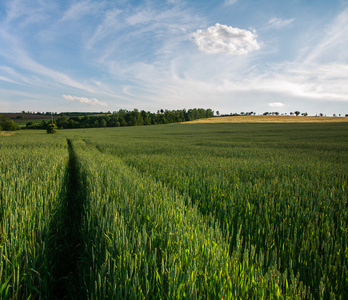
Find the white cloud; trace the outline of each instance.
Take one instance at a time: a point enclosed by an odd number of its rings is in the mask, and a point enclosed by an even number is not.
[[[303,55],[307,55],[305,62],[309,63],[322,61],[327,62],[327,61],[332,62],[345,62],[347,65],[348,59],[348,53],[347,49],[348,41],[348,7],[337,16],[330,26],[325,27],[319,30],[315,30],[317,31],[312,34],[317,37],[319,41],[309,48],[306,49],[311,51]]]
[[[105,13],[103,17],[103,21],[98,25],[94,33],[89,39],[86,44],[86,48],[90,48],[97,44],[102,40],[107,37],[111,35],[114,35],[117,30],[119,26],[119,16],[122,12],[121,10],[115,9],[111,9]]]
[[[151,21],[156,17],[152,11],[148,10],[142,10],[130,16],[127,19],[127,23],[133,26],[136,25],[146,23]]]
[[[106,107],[108,106],[107,103],[99,101],[97,98],[92,98],[80,97],[68,95],[62,95],[62,97],[69,101],[75,101],[84,104],[92,105],[96,105]]]
[[[9,78],[2,76],[0,76],[0,81],[3,81],[11,83],[18,83]]]
[[[233,5],[239,0],[225,0],[225,5]]]
[[[268,104],[270,108],[271,107],[282,107],[285,105],[283,103],[277,102],[273,102],[275,103],[270,103]]]
[[[12,22],[16,23],[15,27],[20,27],[24,28],[29,25],[33,23],[38,23],[47,18],[45,13],[50,7],[54,9],[56,5],[51,2],[49,4],[44,1],[31,1],[15,0],[5,2],[6,12],[5,24],[8,24]]]
[[[29,83],[34,85],[36,81],[36,83],[42,86],[42,82],[40,78],[44,78],[49,79],[53,82],[62,84],[82,90],[90,92],[93,92],[93,89],[88,85],[83,84],[73,79],[69,76],[64,73],[51,69],[41,64],[35,60],[31,58],[24,48],[22,41],[17,39],[14,35],[12,35],[5,31],[0,27],[0,38],[5,42],[4,44],[5,46],[0,49],[0,57],[2,56],[6,59],[8,63],[12,63],[16,65],[18,69],[24,70],[31,73],[30,75],[24,75],[16,78],[17,82],[19,78],[24,82]],[[6,71],[11,71],[11,68],[7,68]],[[16,73],[11,72],[13,76]],[[34,75],[40,75],[42,76],[33,76]],[[3,67],[0,70],[4,70]]]
[[[229,26],[216,23],[216,25],[208,27],[206,31],[202,30],[198,30],[192,34],[192,39],[197,45],[201,51],[208,53],[225,53],[235,55],[244,55],[252,51],[260,49],[260,43],[256,39],[257,36],[254,32],[243,29],[236,28]]]
[[[97,12],[102,4],[94,3],[89,2],[91,1],[84,1],[82,2],[78,2],[71,5],[70,7],[64,14],[60,21],[62,22],[67,21],[80,19],[82,17],[86,15],[90,15]]]
[[[294,21],[295,20],[294,18],[290,19],[282,19],[274,17],[275,18],[271,18],[268,23],[271,27],[274,27],[278,29],[291,25]]]

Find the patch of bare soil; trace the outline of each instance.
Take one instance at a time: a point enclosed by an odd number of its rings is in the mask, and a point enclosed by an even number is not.
[[[10,132],[0,131],[0,137],[3,136],[11,136],[15,133],[14,132]]]

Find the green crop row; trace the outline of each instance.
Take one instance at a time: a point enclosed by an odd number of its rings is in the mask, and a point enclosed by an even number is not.
[[[216,124],[210,125],[176,125],[133,128],[75,130],[60,132],[52,136],[31,131],[0,139],[0,299],[52,299],[56,298],[119,299],[270,299],[345,299],[348,295],[348,207],[347,199],[348,159],[346,125],[267,125]]]
[[[274,140],[271,133],[265,142],[256,135],[256,142],[234,141],[242,138],[236,134],[224,135],[224,139],[217,139],[216,135],[204,133],[204,142],[200,139],[202,135],[186,137],[179,130],[177,138],[168,128],[171,139],[155,136],[143,138],[139,135],[135,137],[120,137],[107,141],[93,137],[85,140],[90,144],[95,146],[103,152],[110,153],[120,158],[146,177],[150,177],[173,189],[179,194],[189,198],[203,216],[216,219],[222,232],[227,236],[230,244],[230,253],[235,252],[235,242],[239,229],[243,240],[242,245],[243,251],[251,252],[255,248],[255,253],[264,259],[254,264],[266,274],[277,264],[277,270],[291,282],[291,274],[296,274],[298,279],[314,297],[346,297],[348,293],[348,223],[347,185],[348,173],[348,162],[347,144],[338,142],[342,136],[338,131],[335,136],[330,136],[331,141],[313,139],[314,132],[305,132],[297,136],[296,144],[283,135]],[[280,286],[283,291],[287,291],[287,282]],[[277,142],[270,145],[269,138]]]
[[[1,140],[0,173],[0,299],[47,298],[51,276],[51,266],[55,263],[50,260],[50,242],[52,221],[60,200],[64,195],[62,188],[65,175],[65,168],[67,160],[67,153],[65,144],[53,140],[40,142],[27,138],[18,139],[15,136]]]
[[[115,156],[102,154],[98,150],[74,141],[80,145],[77,152],[81,167],[86,173],[86,213],[83,225],[83,232],[86,260],[90,263],[85,265],[84,278],[87,291],[92,299],[108,298],[119,299],[141,298],[168,299],[227,299],[255,297],[260,298],[270,298],[282,295],[280,284],[286,284],[286,278],[274,268],[264,275],[261,268],[257,268],[253,263],[262,260],[255,252],[255,247],[250,247],[250,251],[242,249],[242,237],[237,233],[233,255],[229,255],[229,245],[214,219],[207,216],[203,217],[195,205],[191,205],[190,197],[180,195],[174,190],[128,166]],[[294,284],[289,289],[288,294],[292,291],[294,296],[301,295],[294,279]]]

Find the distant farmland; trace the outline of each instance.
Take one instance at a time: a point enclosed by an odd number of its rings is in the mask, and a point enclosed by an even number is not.
[[[29,121],[40,120],[45,120],[50,119],[53,117],[49,114],[50,115],[44,114],[40,114],[16,113],[0,113],[4,118],[9,118],[13,120]],[[59,117],[59,115],[53,115],[54,120],[55,119]]]
[[[186,122],[184,122],[188,124],[197,123],[331,123],[348,122],[348,117],[331,117],[301,116],[279,116],[259,115],[251,116],[225,116],[202,119]]]

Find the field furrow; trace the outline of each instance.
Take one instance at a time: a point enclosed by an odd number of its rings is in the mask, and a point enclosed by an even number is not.
[[[50,299],[86,299],[86,292],[83,286],[83,280],[80,276],[79,271],[81,263],[89,264],[82,258],[82,238],[81,227],[82,217],[84,213],[85,199],[85,181],[81,176],[79,164],[71,140],[67,140],[69,157],[67,165],[67,171],[63,182],[66,191],[65,195],[61,199],[50,225],[51,238],[50,241],[50,257],[52,261],[52,279],[50,283]]]

